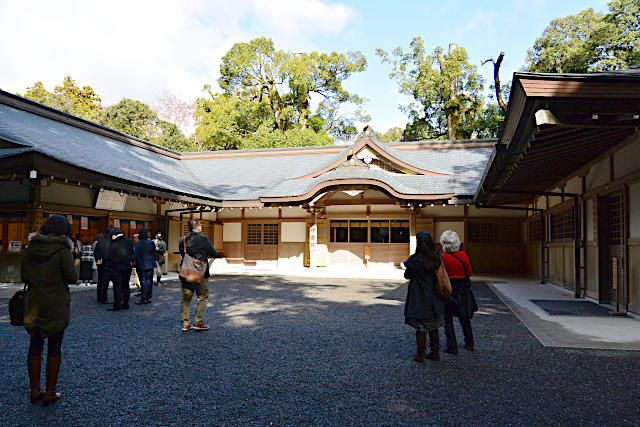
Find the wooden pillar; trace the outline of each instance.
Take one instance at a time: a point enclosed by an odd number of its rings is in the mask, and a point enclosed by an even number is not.
[[[40,178],[32,179],[29,184],[29,199],[26,210],[26,215],[24,227],[24,235],[23,240],[26,242],[30,233],[38,231],[38,230],[42,224],[43,219],[41,205],[41,187]]]
[[[309,268],[318,267],[318,235],[317,212],[315,207],[312,212],[311,219],[312,221],[309,228],[309,234],[308,238],[309,244]]]
[[[409,211],[410,217],[410,240],[409,253],[411,254],[415,253],[417,246],[417,242],[416,233],[417,235],[416,226],[416,213],[412,204]],[[435,240],[435,235],[434,238]]]

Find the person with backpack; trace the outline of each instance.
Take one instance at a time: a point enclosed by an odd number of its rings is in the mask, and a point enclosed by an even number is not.
[[[208,258],[215,258],[217,253],[209,239],[201,234],[202,226],[198,220],[193,218],[188,221],[189,234],[181,238],[179,242],[179,250],[182,257],[180,265],[180,279],[182,287],[181,315],[182,325],[182,331],[187,331],[191,329],[198,330],[208,330],[210,327],[204,323],[204,317],[206,313],[209,291],[209,279],[210,275],[208,265]],[[190,304],[195,291],[197,298],[197,305],[195,313],[195,320],[193,326],[190,321]],[[192,267],[197,264],[198,272],[190,271],[199,278],[193,280],[193,276],[187,277],[185,271],[188,263]]]
[[[139,229],[138,240],[134,246],[134,258],[136,266],[136,271],[141,283],[141,291],[140,300],[133,303],[138,304],[147,304],[151,303],[153,283],[153,270],[155,266],[157,257],[156,252],[156,246],[154,242],[148,239],[148,232],[146,228]]]
[[[453,316],[458,317],[464,336],[464,348],[470,351],[475,351],[471,322],[473,315],[478,309],[476,301],[471,289],[471,283],[470,278],[473,274],[469,258],[466,252],[460,250],[461,242],[458,234],[452,230],[447,230],[442,233],[440,240],[443,248],[442,258],[452,286],[452,293],[451,298],[447,300],[445,316],[445,332],[447,340],[446,353],[458,355],[458,346],[453,323]]]
[[[73,243],[70,238],[71,226],[63,215],[51,215],[38,232],[33,234],[27,247],[22,254],[21,271],[21,279],[27,286],[24,317],[24,327],[31,337],[28,353],[27,363],[30,385],[30,401],[33,404],[41,400],[45,406],[60,399],[61,395],[56,390],[61,361],[61,348],[64,332],[70,321],[70,297],[68,285],[77,282],[78,276],[74,266]],[[48,345],[46,365],[46,380],[45,393],[41,391],[40,384],[42,355],[45,338]]]

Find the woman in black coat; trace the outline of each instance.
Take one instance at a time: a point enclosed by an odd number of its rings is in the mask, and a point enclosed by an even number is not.
[[[417,234],[417,245],[416,252],[403,263],[406,269],[404,277],[410,279],[404,311],[405,323],[416,329],[417,354],[413,357],[416,362],[422,363],[427,359],[440,361],[439,328],[444,326],[444,320],[445,306],[443,301],[438,295],[436,288],[438,281],[437,275],[439,270],[443,268],[442,260],[435,248],[431,235],[425,231]],[[430,353],[426,355],[426,337],[429,333]]]

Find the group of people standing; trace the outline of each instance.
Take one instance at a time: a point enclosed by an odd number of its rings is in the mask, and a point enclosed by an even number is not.
[[[464,348],[471,352],[475,350],[471,319],[478,309],[476,301],[471,289],[472,268],[466,252],[460,250],[461,241],[456,231],[448,230],[441,235],[442,254],[437,250],[429,232],[418,232],[416,252],[404,262],[405,278],[410,279],[404,311],[405,323],[416,329],[416,342],[417,350],[413,360],[422,364],[426,359],[440,361],[440,341],[439,328],[444,327],[447,342],[446,353],[458,355],[458,345],[453,323],[453,317],[458,317],[464,336]],[[438,292],[439,282],[443,277],[449,287],[446,297]],[[426,340],[429,335],[430,352],[426,354]]]
[[[162,238],[161,232],[157,234],[155,240],[150,240],[147,229],[143,228],[138,231],[136,243],[124,235],[120,229],[109,226],[104,236],[97,242],[93,256],[97,265],[98,273],[97,296],[98,303],[105,304],[111,304],[107,300],[109,282],[113,283],[114,301],[110,311],[129,309],[130,289],[129,282],[134,266],[141,287],[140,292],[140,300],[133,302],[137,304],[147,304],[151,303],[153,285],[153,271],[157,268],[157,286],[161,284],[161,265],[164,261],[164,254],[166,250],[166,245]]]
[[[75,254],[75,243],[71,239],[71,227],[65,216],[52,214],[37,232],[30,234],[29,242],[22,256],[21,277],[27,288],[25,303],[24,326],[30,337],[27,361],[30,386],[30,401],[33,405],[41,400],[45,406],[59,400],[61,396],[56,389],[62,357],[61,350],[64,332],[70,321],[70,295],[68,285],[77,282],[82,269],[82,257],[79,266]],[[157,279],[159,286],[162,274],[160,268],[167,248],[161,234],[157,234],[155,240],[150,240],[146,228],[138,231],[138,240],[135,244],[117,228],[108,227],[105,234],[98,240],[92,253],[98,269],[98,303],[109,304],[107,297],[109,281],[113,282],[114,297],[112,311],[128,309],[130,290],[129,282],[133,266],[137,269],[141,284],[140,300],[135,304],[147,304],[151,302],[154,268],[158,270]],[[200,284],[182,283],[182,299],[181,308],[182,330],[208,330],[209,326],[204,323],[209,291],[208,280],[209,274],[208,267],[205,276]],[[200,234],[202,230],[200,222],[192,218],[188,223],[190,234],[180,239],[180,252],[206,263],[208,259],[216,256],[216,252],[208,238]],[[45,392],[41,388],[41,375],[42,357],[45,339],[47,340],[46,379]],[[189,320],[190,302],[195,293],[198,299],[194,325]]]

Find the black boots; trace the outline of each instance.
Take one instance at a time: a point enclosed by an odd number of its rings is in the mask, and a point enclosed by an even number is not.
[[[48,405],[61,399],[61,395],[55,392],[61,363],[61,356],[56,357],[47,357],[46,376],[46,391],[43,398],[43,405]]]
[[[425,358],[435,361],[440,361],[440,350],[439,335],[439,331],[437,330],[429,331],[430,353]]]
[[[40,387],[41,369],[41,356],[29,356],[27,360],[28,372],[29,376],[30,388],[30,400],[31,404],[34,404],[44,397],[45,393],[42,392]]]
[[[416,335],[417,351],[414,356],[414,360],[419,363],[424,363],[426,356],[426,332],[416,330]]]

